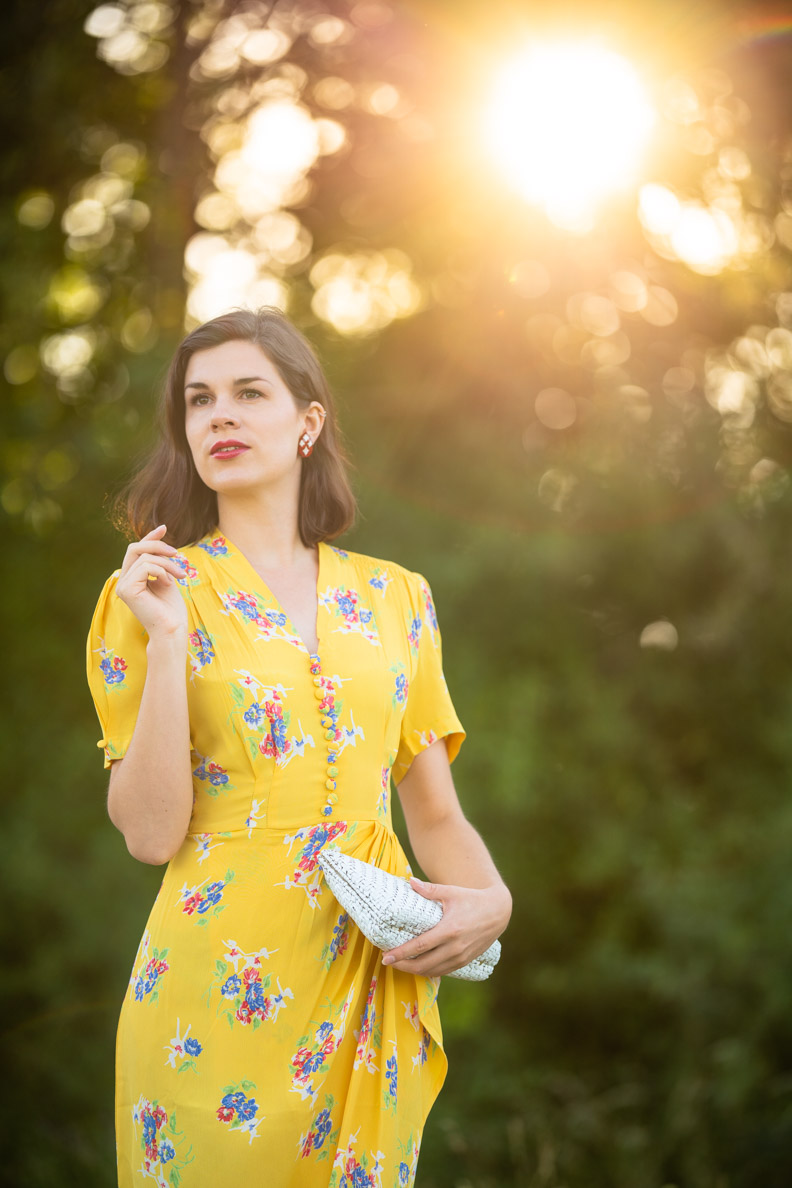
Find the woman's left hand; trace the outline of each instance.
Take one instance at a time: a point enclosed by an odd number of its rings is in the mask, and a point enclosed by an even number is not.
[[[510,918],[512,905],[511,895],[503,883],[482,889],[424,882],[413,877],[409,880],[413,889],[425,897],[442,904],[443,919],[427,931],[383,955],[383,964],[399,970],[424,976],[440,976],[459,968],[483,953],[504,930]]]

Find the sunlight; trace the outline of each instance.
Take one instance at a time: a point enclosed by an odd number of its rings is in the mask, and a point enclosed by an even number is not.
[[[636,72],[627,60],[595,41],[533,44],[501,68],[484,120],[484,137],[503,174],[529,202],[540,205],[555,224],[567,230],[582,232],[591,228],[603,197],[633,184],[655,115]]]

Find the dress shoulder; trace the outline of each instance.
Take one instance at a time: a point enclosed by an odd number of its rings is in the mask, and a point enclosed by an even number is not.
[[[393,580],[398,579],[408,588],[416,588],[425,580],[422,575],[391,559],[387,559],[342,548],[329,544],[329,546],[340,560],[342,566],[347,563],[367,579],[376,578],[380,575],[387,575]]]

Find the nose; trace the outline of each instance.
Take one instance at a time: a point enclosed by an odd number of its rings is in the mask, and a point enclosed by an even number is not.
[[[239,422],[232,406],[225,406],[221,403],[216,403],[211,419],[213,428],[225,424],[238,424]]]

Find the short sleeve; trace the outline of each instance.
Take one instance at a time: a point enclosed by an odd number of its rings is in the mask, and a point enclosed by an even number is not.
[[[405,627],[409,637],[412,666],[407,688],[405,709],[402,721],[399,747],[392,771],[394,781],[397,785],[406,773],[415,756],[440,738],[445,738],[449,762],[453,762],[466,735],[456,712],[443,674],[441,637],[431,589],[425,578],[420,573],[408,573],[409,604]]]
[[[93,615],[87,642],[86,655],[88,683],[103,734],[96,745],[104,750],[104,769],[109,768],[113,760],[123,757],[133,736],[146,678],[148,633],[133,613],[115,591],[120,569],[106,580]]]

